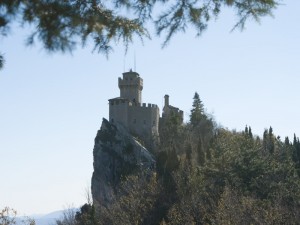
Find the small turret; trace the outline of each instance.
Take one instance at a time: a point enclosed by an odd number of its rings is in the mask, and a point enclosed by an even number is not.
[[[165,106],[169,106],[169,95],[166,94],[164,97],[165,101]]]
[[[179,117],[182,124],[183,120],[183,111],[176,107],[170,105],[169,102],[169,95],[166,94],[164,97],[165,102],[164,104],[162,116],[163,118],[167,118],[171,116],[175,116],[174,115],[178,116],[178,119]]]

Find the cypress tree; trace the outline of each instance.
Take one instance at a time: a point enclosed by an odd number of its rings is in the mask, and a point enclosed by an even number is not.
[[[297,143],[297,138],[295,133],[294,133],[293,146],[295,147]]]
[[[252,140],[253,138],[253,136],[251,127],[249,125],[249,136]]]
[[[248,131],[248,126],[246,124],[245,130],[245,134],[248,135],[249,129]]]
[[[268,133],[267,129],[265,129],[263,135],[263,150],[266,151],[267,149],[267,144],[268,142],[267,137],[267,133]]]
[[[287,137],[286,135],[285,140],[284,142],[287,147],[288,145],[289,147],[290,143],[288,136]]]
[[[268,139],[268,149],[271,154],[273,154],[275,149],[275,142],[274,138],[273,131],[272,127],[270,126],[269,130]]]

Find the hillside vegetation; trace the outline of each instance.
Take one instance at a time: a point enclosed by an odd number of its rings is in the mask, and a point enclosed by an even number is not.
[[[300,141],[295,134],[292,142],[287,137],[283,140],[274,134],[272,127],[265,130],[261,137],[253,135],[251,127],[247,125],[242,132],[231,131],[217,126],[213,119],[205,113],[203,104],[196,92],[194,99],[189,122],[181,125],[179,117],[172,116],[160,131],[160,145],[154,152],[156,159],[156,171],[149,175],[149,171],[124,176],[120,185],[115,190],[115,202],[108,206],[95,209],[92,203],[84,204],[74,218],[66,217],[57,221],[57,225],[118,225],[141,224],[146,225],[221,224],[298,224],[300,220]]]
[[[246,126],[243,132],[231,131],[218,127],[214,121],[205,113],[203,104],[196,92],[195,94],[189,123],[182,125],[176,116],[170,117],[166,125],[160,131],[160,145],[155,152],[157,164],[156,171],[151,176],[140,173],[123,177],[122,182],[115,192],[116,201],[109,206],[95,210],[91,203],[83,206],[76,216],[76,223],[81,225],[88,224],[102,225],[113,224],[176,224],[180,225],[185,224],[297,224],[300,219],[300,143],[295,134],[292,142],[286,137],[284,141],[273,133],[272,127],[266,129],[261,137],[253,135],[251,127]]]

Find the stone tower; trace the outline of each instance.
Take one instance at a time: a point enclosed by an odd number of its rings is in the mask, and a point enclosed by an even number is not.
[[[134,136],[138,138],[144,142],[145,146],[149,148],[153,148],[157,142],[159,134],[158,135],[159,119],[159,109],[157,105],[148,103],[142,103],[142,98],[143,80],[138,73],[131,71],[123,73],[123,77],[118,79],[118,84],[120,91],[120,96],[109,100],[109,121],[113,123],[118,123],[122,125]]]
[[[118,79],[118,84],[120,91],[120,96],[115,98],[109,99],[109,121],[112,123],[118,123],[128,130],[130,134],[139,139],[144,143],[147,148],[153,149],[159,141],[159,130],[170,117],[177,116],[180,120],[182,124],[183,120],[183,113],[180,109],[169,104],[169,95],[165,95],[165,104],[163,109],[162,118],[160,118],[159,108],[156,104],[142,103],[143,80],[137,72],[130,71],[128,72],[124,72],[123,77]]]
[[[123,79],[119,77],[118,84],[120,91],[120,97],[128,100],[133,103],[140,104],[142,103],[142,95],[143,83],[143,79],[139,77],[139,74],[131,70],[128,72],[123,73]]]

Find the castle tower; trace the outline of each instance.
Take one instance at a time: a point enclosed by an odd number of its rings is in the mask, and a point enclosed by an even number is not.
[[[118,83],[120,91],[120,97],[128,100],[134,103],[141,104],[142,102],[142,95],[143,83],[143,79],[139,77],[139,74],[131,70],[128,72],[123,73],[123,79],[121,78],[119,78]]]

